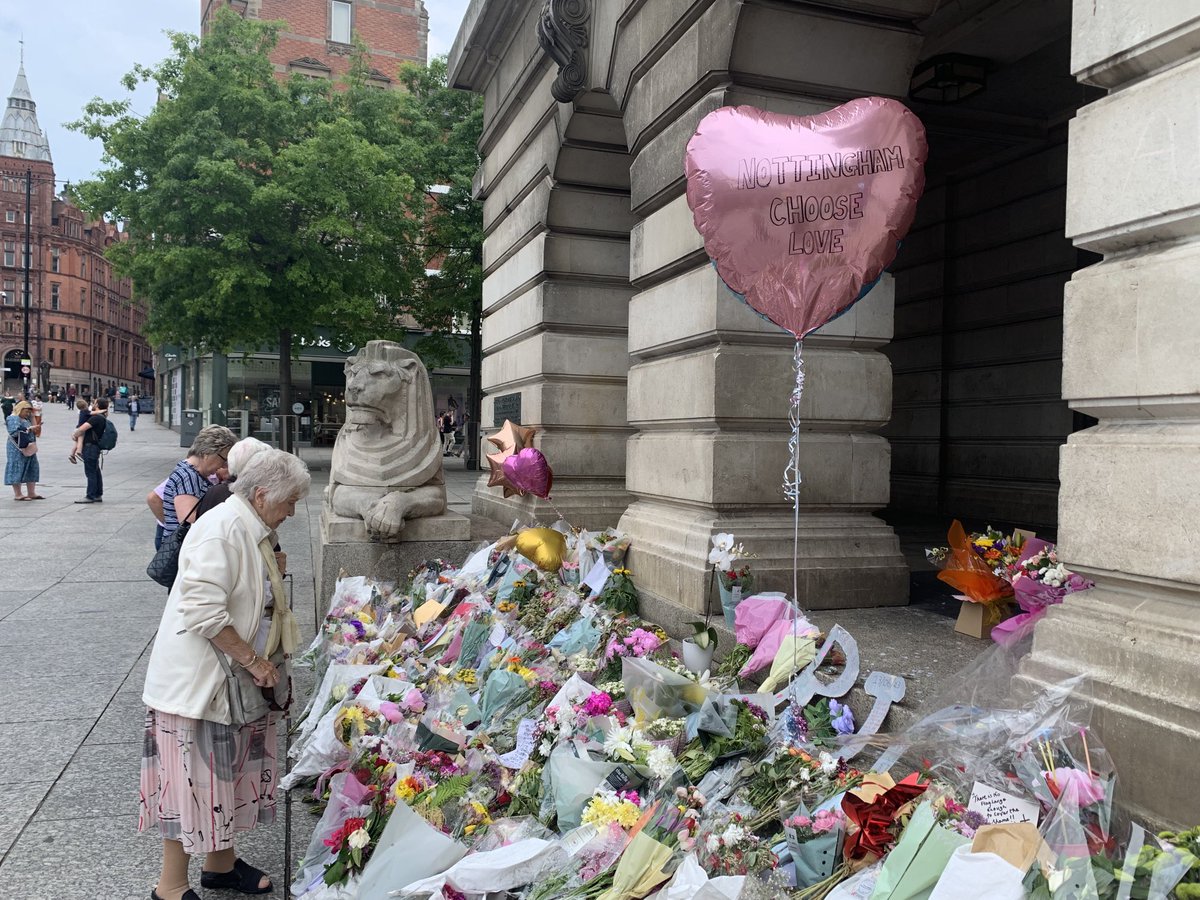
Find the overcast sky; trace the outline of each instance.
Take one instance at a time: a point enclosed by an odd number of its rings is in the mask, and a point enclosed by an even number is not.
[[[18,69],[20,41],[24,37],[25,68],[42,130],[47,133],[58,180],[79,182],[100,167],[100,145],[64,128],[63,124],[78,118],[85,103],[96,95],[111,100],[127,96],[119,80],[136,63],[150,64],[164,58],[170,50],[164,31],[198,32],[200,0],[0,0],[0,89],[6,105]],[[469,0],[425,0],[430,20],[429,50],[431,57],[449,52]],[[152,92],[144,90],[135,97],[135,107],[147,113],[154,99]]]

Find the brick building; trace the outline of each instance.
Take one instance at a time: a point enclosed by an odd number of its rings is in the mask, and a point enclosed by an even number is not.
[[[397,84],[397,70],[405,62],[427,64],[428,15],[421,0],[200,0],[202,32],[221,7],[228,6],[246,17],[287,22],[271,58],[281,79],[296,74],[317,78],[336,78],[348,72],[352,50],[352,37],[357,36],[368,48],[373,80],[383,88]]]
[[[0,354],[5,388],[14,390],[21,384],[20,362],[24,350],[25,228],[27,171],[31,178],[29,289],[30,308],[29,351],[33,366],[31,381],[41,391],[74,385],[80,391],[99,392],[110,386],[148,387],[138,373],[151,364],[152,356],[142,332],[146,316],[145,305],[134,298],[130,281],[116,276],[103,251],[123,236],[111,223],[89,221],[83,212],[55,192],[54,167],[48,142],[40,128],[22,62],[0,126],[0,293]]]

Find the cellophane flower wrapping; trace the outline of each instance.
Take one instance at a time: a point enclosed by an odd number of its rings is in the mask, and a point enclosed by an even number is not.
[[[969,844],[970,839],[959,832],[938,823],[932,804],[926,800],[917,807],[895,846],[885,858],[869,900],[923,900],[936,884],[957,848]]]
[[[619,858],[611,887],[600,896],[597,900],[631,900],[645,896],[669,878],[666,868],[673,855],[673,849],[657,840],[642,830],[632,840]]]
[[[831,876],[843,859],[842,850],[845,826],[845,820],[841,810],[842,792],[810,807],[804,800],[788,799],[781,801],[784,834],[793,865],[798,888],[809,887]]]
[[[960,522],[955,519],[948,533],[948,552],[940,564],[944,567],[936,576],[973,602],[987,604],[1002,601],[1012,597],[1013,587],[1002,577],[977,553]]]
[[[338,850],[325,843],[343,828],[344,823],[350,818],[364,818],[372,811],[368,799],[368,790],[352,773],[342,772],[333,777],[330,782],[330,796],[327,806],[310,839],[307,850],[297,866],[291,889],[293,895],[298,896],[321,888],[324,884],[325,868],[337,858]]]

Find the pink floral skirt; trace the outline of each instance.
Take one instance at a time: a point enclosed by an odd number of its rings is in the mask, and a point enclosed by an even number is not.
[[[141,771],[139,832],[157,825],[164,839],[181,841],[186,854],[204,853],[232,848],[235,834],[275,822],[276,813],[277,751],[277,726],[273,714],[241,727],[176,716],[147,708]]]

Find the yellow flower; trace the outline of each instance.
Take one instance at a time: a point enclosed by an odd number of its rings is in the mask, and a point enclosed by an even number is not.
[[[408,802],[412,800],[420,791],[420,783],[411,775],[397,781],[393,789],[398,799]]]
[[[369,608],[364,607],[357,612],[356,616],[361,623],[365,624],[372,624],[374,621],[373,614]]]
[[[523,580],[517,579],[519,580],[514,581],[513,586],[515,588],[523,588],[526,586],[526,582]]]

